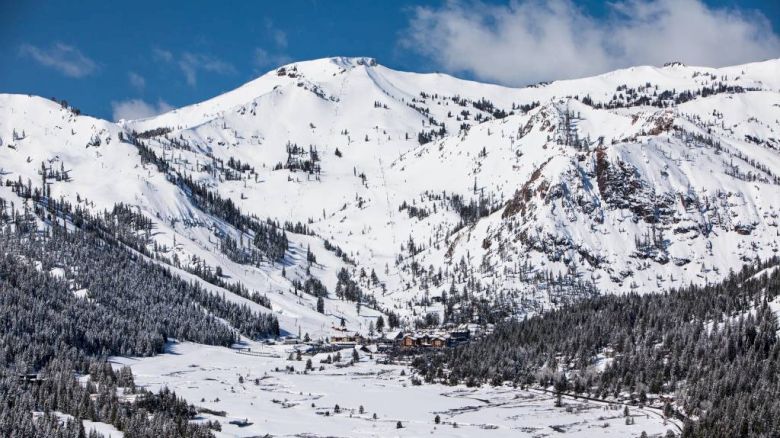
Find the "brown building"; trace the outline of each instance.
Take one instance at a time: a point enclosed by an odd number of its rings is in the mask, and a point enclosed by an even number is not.
[[[407,348],[409,348],[417,346],[417,340],[414,336],[406,334],[401,340],[401,346]]]
[[[442,348],[446,346],[446,338],[442,336],[425,334],[417,336],[410,334],[406,334],[401,338],[400,345],[403,348],[423,347],[424,348]]]
[[[358,332],[353,335],[339,335],[330,337],[330,343],[335,344],[348,345],[353,344],[355,345],[364,343],[364,338]]]
[[[442,348],[446,346],[446,341],[445,339],[441,337],[436,336],[432,338],[431,339],[430,346],[434,348]]]

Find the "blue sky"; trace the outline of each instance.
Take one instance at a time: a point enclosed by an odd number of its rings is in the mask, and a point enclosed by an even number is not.
[[[574,2],[570,0],[531,0],[475,2],[352,1],[218,2],[163,2],[50,1],[28,2],[4,0],[0,9],[0,54],[5,64],[0,70],[0,92],[27,93],[68,100],[83,112],[105,118],[145,115],[200,101],[236,87],[278,65],[294,61],[331,56],[372,56],[390,68],[413,71],[444,71],[462,77],[514,85],[594,74],[633,64],[658,64],[671,60],[714,66],[780,57],[780,1],[631,0]]]

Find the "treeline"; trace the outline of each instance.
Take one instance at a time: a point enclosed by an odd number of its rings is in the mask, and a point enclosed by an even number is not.
[[[417,358],[414,364],[426,380],[475,385],[483,383],[552,386],[558,391],[608,398],[627,397],[638,403],[644,402],[650,394],[672,395],[676,400],[665,409],[668,415],[680,414],[697,421],[685,421],[683,435],[690,437],[730,436],[773,436],[780,427],[780,348],[777,338],[778,323],[769,303],[780,294],[780,258],[735,272],[719,285],[702,287],[692,286],[660,294],[612,296],[598,296],[531,318],[500,323],[492,335],[458,348]],[[605,360],[603,370],[599,371],[597,360]]]
[[[311,174],[318,174],[321,172],[320,157],[316,146],[310,145],[307,152],[305,148],[289,142],[286,145],[287,159],[285,163],[280,162],[275,165],[273,170],[287,169],[293,172],[299,170]]]
[[[190,175],[182,175],[170,167],[169,162],[158,156],[153,149],[135,137],[123,139],[136,146],[143,162],[153,164],[188,195],[195,206],[203,211],[216,217],[226,222],[241,232],[251,233],[254,247],[241,246],[241,257],[233,250],[236,246],[234,242],[230,242],[223,246],[231,257],[242,262],[257,264],[264,260],[274,262],[283,258],[288,247],[288,241],[285,231],[276,223],[269,219],[262,221],[257,218],[243,214],[231,199],[221,197],[218,193],[211,191],[207,185],[201,182],[193,180]]]
[[[18,228],[7,225],[20,220],[17,214],[4,214],[5,224],[0,235],[0,280],[5,292],[0,298],[1,309],[17,316],[5,324],[3,348],[0,352],[0,362],[14,364],[24,371],[35,371],[58,353],[77,352],[93,355],[117,354],[146,356],[162,352],[168,338],[184,339],[206,344],[229,346],[238,339],[238,333],[218,319],[223,319],[246,336],[257,338],[278,334],[278,322],[273,315],[253,312],[248,306],[237,304],[204,289],[197,283],[187,282],[172,274],[168,268],[150,261],[117,243],[108,242],[94,233],[66,229],[55,222],[42,234],[32,226]],[[31,214],[27,220],[36,220]]]
[[[127,366],[115,372],[109,363],[94,360],[76,362],[55,358],[36,376],[18,376],[4,369],[0,375],[0,436],[12,438],[69,438],[80,437],[99,438],[104,436],[92,430],[88,435],[83,426],[82,420],[98,421],[112,425],[123,432],[127,438],[181,437],[198,438],[214,437],[210,429],[220,430],[221,426],[216,422],[193,423],[197,413],[195,408],[166,388],[156,394],[135,386],[131,370]],[[79,375],[89,378],[85,383],[79,382]]]
[[[269,299],[255,291],[250,293],[244,285],[239,282],[230,283],[223,278],[220,267],[213,268],[204,261],[194,257],[191,264],[182,264],[175,252],[171,258],[164,254],[169,251],[166,246],[150,240],[154,225],[151,219],[136,211],[130,206],[120,203],[113,206],[112,210],[95,213],[80,205],[74,205],[62,198],[58,200],[44,196],[43,191],[29,182],[25,185],[21,180],[15,181],[8,180],[4,183],[21,198],[34,201],[32,212],[46,222],[54,222],[61,221],[66,228],[69,221],[72,226],[88,233],[92,233],[108,243],[124,245],[146,256],[189,272],[209,283],[226,289],[242,297],[271,309],[271,304]],[[237,242],[228,236],[224,236],[220,242],[220,248],[231,260],[239,262],[257,262],[263,257],[256,254],[254,258],[248,256],[243,245],[239,246]],[[4,210],[7,203],[11,210],[15,211],[13,202],[8,203],[0,197],[0,210]],[[15,220],[17,229],[27,225]],[[78,202],[83,201],[77,196]]]
[[[219,428],[218,424],[194,424],[195,409],[166,389],[157,394],[135,388],[129,368],[116,374],[104,360],[111,355],[146,356],[163,352],[166,341],[175,338],[213,345],[229,346],[237,340],[240,332],[253,338],[278,333],[278,323],[273,316],[254,313],[247,307],[230,302],[191,283],[181,280],[164,267],[149,261],[115,241],[105,241],[96,232],[64,228],[55,221],[43,232],[35,226],[40,219],[29,210],[19,213],[0,201],[0,318],[3,329],[0,333],[0,437],[85,437],[81,419],[110,423],[130,437],[150,437],[167,436],[200,437],[212,436],[208,427]],[[78,374],[91,376],[87,383],[77,381]],[[135,395],[126,399],[118,394]]]
[[[196,206],[205,212],[223,220],[242,232],[252,231],[253,237],[252,242],[259,252],[247,249],[249,258],[256,264],[264,258],[272,262],[282,259],[288,247],[288,239],[283,229],[269,219],[264,222],[257,219],[244,215],[231,199],[222,197],[208,188],[205,184],[195,181],[188,175],[183,176],[176,174],[175,183],[185,191]]]
[[[647,83],[637,88],[630,88],[626,85],[621,85],[617,87],[611,99],[606,102],[595,102],[589,94],[582,98],[582,102],[597,109],[606,109],[625,108],[639,106],[651,106],[661,108],[673,107],[698,98],[705,98],[709,96],[721,94],[738,94],[750,91],[759,91],[759,89],[751,87],[746,88],[736,85],[728,85],[720,81],[717,81],[698,89],[677,91],[676,89],[659,91],[658,86]],[[579,100],[579,95],[574,97]]]

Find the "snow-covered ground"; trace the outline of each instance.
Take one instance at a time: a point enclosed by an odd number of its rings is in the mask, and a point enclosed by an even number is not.
[[[406,73],[389,69],[368,58],[329,58],[285,65],[221,96],[148,119],[114,123],[81,115],[43,98],[0,94],[0,178],[41,186],[40,170],[68,173],[67,180],[47,179],[53,197],[98,212],[123,202],[154,221],[153,239],[165,257],[220,266],[228,279],[267,296],[284,332],[320,338],[330,335],[329,328],[344,318],[352,329],[365,331],[378,312],[334,298],[337,271],[346,267],[356,279],[361,271],[376,272],[378,283],[358,279],[364,292],[408,323],[429,312],[443,313],[443,306],[430,300],[455,287],[459,295],[484,296],[528,314],[561,303],[575,283],[587,283],[602,292],[654,292],[684,284],[716,282],[744,263],[777,254],[780,195],[780,104],[780,59],[719,69],[678,65],[629,68],[593,77],[517,89],[460,80],[446,75]],[[229,235],[244,247],[252,239],[192,203],[187,194],[154,166],[142,162],[135,147],[119,139],[153,129],[142,140],[177,173],[189,176],[259,219],[305,224],[313,235],[289,233],[290,249],[281,262],[249,266],[231,262],[220,251],[220,236]],[[457,194],[465,206],[483,197],[496,211],[454,231],[461,218],[450,201]],[[291,293],[293,280],[305,280],[310,273],[329,289],[324,314],[318,313],[314,296]],[[311,159],[316,152],[320,171],[314,174],[284,167]],[[324,248],[324,240],[343,249],[354,266]],[[309,247],[318,262],[309,268],[305,259]],[[253,170],[230,169],[231,159]],[[417,134],[428,133],[431,141],[421,145]],[[8,200],[16,199],[5,186],[0,192]]]
[[[113,425],[101,422],[97,422],[88,420],[82,420],[82,423],[85,433],[88,434],[93,431],[102,434],[104,438],[124,438],[124,433],[116,429]],[[74,416],[57,411],[52,413],[58,417],[60,422],[65,423],[69,421],[74,421]],[[44,412],[37,411],[32,413],[34,418],[39,417],[44,415]]]
[[[93,430],[101,434],[106,438],[124,438],[124,433],[118,430],[112,425],[100,422],[95,422],[87,420],[82,420],[85,432],[88,434]]]
[[[275,312],[283,333],[325,339],[343,320],[350,332],[365,333],[381,312],[335,296],[337,272],[344,267],[385,313],[393,310],[407,327],[424,314],[445,310],[430,297],[462,298],[457,307],[481,296],[528,314],[565,301],[567,291],[587,282],[602,292],[655,292],[683,285],[719,282],[731,269],[780,252],[780,60],[716,69],[678,65],[630,68],[589,78],[516,89],[460,80],[446,75],[404,73],[385,68],[369,58],[330,58],[286,65],[221,96],[149,119],[115,123],[84,116],[47,98],[0,94],[0,195],[21,210],[25,203],[5,183],[17,181],[33,187],[48,184],[50,196],[97,213],[124,202],[154,222],[149,248],[188,267],[200,262],[222,269],[225,279],[267,296],[272,310],[213,285],[203,286],[260,312]],[[379,364],[364,355],[359,365],[300,374],[284,372],[286,365],[302,371],[305,362],[287,362],[290,347],[249,344],[258,355],[241,354],[229,349],[182,343],[153,359],[114,358],[133,367],[139,383],[154,389],[166,385],[199,406],[226,413],[225,417],[203,414],[222,423],[224,435],[381,436],[542,436],[565,432],[574,436],[654,434],[670,428],[651,410],[634,410],[636,425],[627,426],[621,412],[597,403],[569,400],[559,409],[548,394],[507,388],[469,388],[411,384],[407,368]],[[288,232],[289,248],[283,259],[252,266],[232,262],[220,250],[220,237],[230,236],[246,249],[252,237],[196,206],[183,188],[171,183],[175,174],[187,175],[258,219],[305,224],[310,234]],[[316,310],[316,297],[293,290],[293,282],[312,275],[329,288],[322,314]],[[150,129],[142,139],[171,169],[167,175],[145,162],[127,138]],[[451,199],[457,194],[462,207],[483,198],[495,209],[455,229],[462,219]],[[315,156],[319,173],[289,169]],[[343,249],[350,262],[324,247],[326,241]],[[174,268],[185,280],[200,281],[193,275]],[[244,428],[229,422],[245,419],[252,423]],[[316,256],[316,263],[307,263],[308,249]],[[317,369],[322,356],[312,358]]]
[[[202,414],[202,420],[219,420],[223,431],[216,435],[228,437],[271,436],[342,437],[360,436],[513,437],[567,436],[576,437],[609,436],[623,437],[640,435],[643,430],[650,435],[665,433],[668,428],[678,432],[676,424],[666,424],[656,410],[629,407],[634,425],[627,425],[622,406],[563,398],[563,406],[556,408],[554,395],[539,391],[500,387],[468,388],[464,386],[412,385],[409,367],[376,363],[381,356],[361,352],[360,362],[353,366],[338,367],[334,364],[326,364],[321,372],[319,363],[326,355],[302,356],[302,361],[287,360],[295,346],[248,344],[253,354],[243,354],[229,348],[205,346],[191,343],[175,343],[170,345],[167,353],[151,358],[111,358],[115,366],[130,365],[134,373],[136,384],[155,390],[166,386],[198,407],[225,412],[225,416]],[[347,364],[352,358],[351,348],[341,351],[342,363]],[[307,358],[312,359],[315,370],[302,374]],[[241,427],[230,422],[244,420],[251,424]],[[441,424],[435,424],[435,415],[440,415]],[[285,370],[289,366],[296,368],[294,373]],[[404,428],[396,428],[399,420]],[[340,413],[333,412],[337,404]]]

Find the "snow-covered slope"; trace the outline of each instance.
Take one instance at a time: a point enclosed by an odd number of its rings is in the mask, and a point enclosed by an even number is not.
[[[585,292],[589,285],[600,291],[622,291],[653,292],[687,284],[719,281],[729,270],[759,258],[768,258],[778,251],[777,217],[780,212],[780,163],[774,127],[755,122],[757,113],[766,121],[780,117],[776,93],[752,92],[736,95],[719,95],[692,101],[670,109],[640,109],[621,112],[594,109],[575,100],[559,100],[525,114],[482,124],[462,136],[423,147],[393,164],[413,179],[421,178],[432,161],[468,177],[458,180],[449,176],[432,190],[474,191],[475,180],[479,197],[502,200],[495,212],[457,232],[442,244],[424,249],[415,259],[425,267],[432,260],[445,260],[444,266],[456,267],[461,260],[479,269],[488,289],[514,296],[513,303],[533,296],[532,305],[549,300],[560,303],[573,291]],[[733,105],[746,112],[739,119],[726,116],[713,108],[728,108]],[[417,207],[430,210],[438,201],[422,200]]]
[[[197,207],[184,189],[171,183],[170,174],[161,173],[155,166],[142,161],[137,147],[127,141],[128,135],[122,128],[113,123],[77,114],[70,109],[43,98],[18,95],[0,95],[0,176],[4,186],[18,181],[39,188],[44,185],[41,170],[44,166],[51,198],[68,200],[76,206],[98,212],[111,209],[117,202],[130,205],[154,222],[154,233],[149,245],[167,259],[181,260],[184,267],[205,266],[222,268],[226,283],[239,282],[268,298],[283,330],[293,335],[309,333],[313,336],[327,336],[332,325],[343,317],[355,330],[362,328],[363,318],[374,319],[378,313],[363,309],[361,317],[357,315],[354,304],[330,299],[324,315],[315,311],[316,299],[307,295],[291,293],[291,284],[281,271],[282,267],[294,273],[306,270],[306,251],[309,244],[321,264],[310,268],[313,274],[326,278],[321,272],[328,266],[334,269],[340,266],[341,260],[323,249],[321,240],[309,236],[289,234],[290,245],[284,260],[255,267],[245,266],[231,261],[220,252],[220,239],[228,235],[239,241],[241,234],[233,226]],[[213,289],[260,312],[269,312],[267,308],[224,290],[204,283],[209,289]],[[0,187],[0,197],[21,206],[32,207],[31,202],[19,199],[10,187]],[[175,271],[185,279],[200,281],[197,277],[182,270]],[[327,277],[330,288],[336,283],[334,274]]]
[[[336,273],[345,268],[367,296],[373,296],[382,310],[395,312],[411,321],[430,311],[467,319],[496,317],[487,303],[502,303],[504,310],[530,311],[592,292],[653,292],[684,284],[719,281],[732,267],[777,253],[780,188],[780,60],[716,69],[683,66],[637,67],[593,77],[515,89],[456,79],[447,75],[403,73],[383,67],[370,58],[333,58],[288,64],[224,95],[152,118],[115,124],[78,115],[47,100],[22,96],[0,95],[0,164],[4,179],[41,181],[40,166],[68,169],[71,180],[51,183],[52,193],[102,210],[118,202],[131,204],[156,222],[158,244],[165,244],[183,260],[201,259],[268,297],[285,330],[325,337],[342,316],[350,328],[364,331],[378,313],[339,298]],[[185,190],[171,183],[173,174],[190,177],[237,205],[244,214],[306,226],[287,229],[290,247],[283,261],[249,266],[233,262],[220,253],[220,241],[226,234],[247,247],[250,239],[234,227],[195,206]],[[311,277],[319,278],[329,290],[324,315],[315,311],[316,297],[295,291],[291,282]],[[125,139],[134,137],[170,165],[167,175],[139,158],[137,149]],[[307,248],[316,256],[316,263],[307,263]]]

